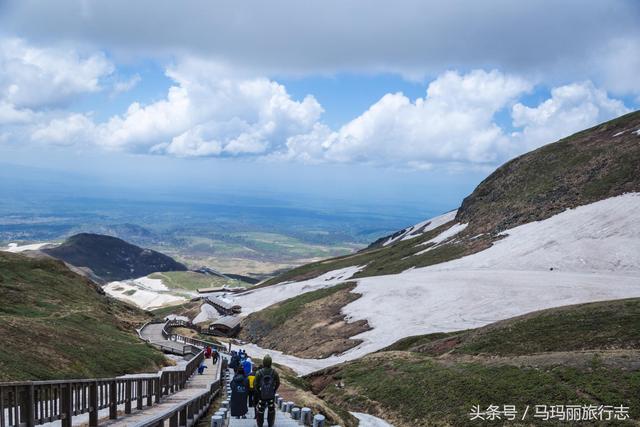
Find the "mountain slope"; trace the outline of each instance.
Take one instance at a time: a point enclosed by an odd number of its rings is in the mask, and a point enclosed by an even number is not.
[[[640,192],[640,112],[634,112],[578,133],[518,157],[501,166],[478,186],[463,202],[455,218],[456,222],[470,224],[467,232],[473,235],[484,232],[494,233],[526,223],[548,218],[567,209],[630,192]]]
[[[633,113],[524,155],[500,168],[483,182],[458,211],[426,221],[382,239],[362,252],[301,267],[263,284],[259,288],[235,297],[245,314],[259,312],[247,318],[245,326],[252,328],[264,309],[293,297],[350,281],[358,282],[353,292],[362,296],[342,306],[340,314],[350,321],[366,321],[371,329],[350,337],[362,342],[344,353],[320,360],[302,359],[281,355],[290,365],[302,373],[361,357],[407,336],[435,332],[446,332],[477,327],[532,311],[572,304],[640,296],[640,173],[635,173],[640,164],[640,113]],[[281,342],[277,348],[287,353],[294,353],[294,347],[283,347]],[[526,183],[551,182],[550,188]]]
[[[21,255],[0,252],[0,335],[2,339],[0,350],[0,381],[17,380],[39,380],[65,378],[102,377],[144,371],[156,371],[158,366],[166,362],[163,355],[139,340],[133,329],[148,320],[151,316],[139,310],[102,295],[93,283],[69,270],[61,261],[29,258]]]
[[[640,415],[640,298],[572,306],[532,313],[472,330],[407,338],[378,353],[312,374],[305,378],[307,385],[317,394],[328,402],[348,410],[372,413],[390,421],[397,427],[443,425],[479,425],[479,421],[471,421],[469,415],[474,405],[480,405],[483,412],[490,405],[515,405],[522,419],[526,406],[530,406],[525,425],[546,423],[533,417],[535,405],[623,405],[630,408],[629,417],[636,421]]]
[[[365,266],[355,277],[366,277],[399,273],[413,267],[426,267],[466,256],[486,249],[501,238],[500,233],[516,226],[549,218],[565,210],[631,192],[640,192],[640,112],[634,112],[552,143],[507,162],[488,177],[465,199],[455,215],[445,214],[380,239],[364,250],[358,253],[302,266],[265,282],[260,286],[269,286],[277,283],[310,279],[330,271],[357,265]]]
[[[175,271],[185,271],[187,267],[168,256],[153,250],[141,248],[114,237],[96,234],[82,233],[70,237],[62,244],[53,248],[42,250],[47,254],[53,257],[64,261],[76,267],[83,267],[91,269],[93,273],[106,281],[114,281],[142,277],[154,272]]]

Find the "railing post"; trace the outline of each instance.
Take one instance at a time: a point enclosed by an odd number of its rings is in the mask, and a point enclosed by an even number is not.
[[[137,388],[136,386],[137,392],[137,403],[136,408],[139,410],[143,409],[143,400],[142,383],[142,379],[138,379],[136,382]]]
[[[23,405],[21,417],[26,423],[28,427],[35,427],[35,388],[33,384],[29,384],[27,388],[26,393],[25,400],[23,401]],[[1,415],[4,416],[4,414]]]
[[[98,383],[99,382],[95,381],[90,384],[89,393],[89,427],[98,427],[98,414],[99,410],[98,395]]]
[[[178,412],[174,412],[171,416],[169,420],[169,426],[172,427],[178,427]]]
[[[159,378],[154,379],[154,385],[155,399],[156,403],[160,403],[161,398],[162,394],[161,379],[161,377],[157,377]]]
[[[110,384],[109,397],[109,418],[114,420],[117,419],[117,389],[118,385],[117,384],[117,380],[113,380]]]
[[[72,427],[73,407],[73,387],[72,383],[67,383],[65,387],[62,388],[61,393],[61,404],[60,413],[62,421],[62,427]]]
[[[179,425],[182,426],[187,426],[187,409],[188,405],[185,405],[179,412]]]
[[[153,402],[153,391],[154,379],[149,378],[145,380],[147,391],[147,403],[146,401],[147,406],[152,406]]]
[[[132,389],[131,380],[126,378],[125,383],[125,414],[131,414]]]

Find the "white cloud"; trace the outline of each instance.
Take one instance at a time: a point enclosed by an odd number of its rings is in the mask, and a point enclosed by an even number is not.
[[[510,111],[516,132],[508,133],[496,118],[496,114],[507,107],[532,87],[527,81],[495,71],[489,72],[477,70],[464,75],[454,72],[447,72],[435,79],[428,87],[426,97],[413,101],[399,93],[385,95],[361,115],[334,132],[325,125],[317,124],[309,134],[290,137],[286,157],[308,162],[361,162],[391,166],[402,166],[414,169],[430,169],[438,165],[450,170],[458,170],[465,167],[495,166],[513,157],[625,113],[629,111],[621,101],[610,98],[604,90],[596,88],[591,82],[574,83],[552,89],[550,98],[531,108],[516,102]]]
[[[20,38],[0,39],[0,99],[12,105],[17,109],[34,109],[64,105],[80,94],[95,92],[101,90],[100,79],[113,72],[114,66],[105,57],[102,53],[96,53],[86,56],[82,56],[75,50],[62,47],[39,47],[31,45]]]
[[[288,137],[309,132],[322,113],[322,108],[311,95],[300,101],[293,100],[282,85],[265,78],[249,78],[237,77],[217,63],[193,60],[185,60],[167,70],[167,75],[176,82],[169,90],[166,99],[144,106],[137,103],[132,104],[124,115],[112,117],[108,122],[97,128],[97,143],[110,148],[162,152],[178,156],[226,155],[258,154],[275,151],[283,147]]]
[[[141,77],[139,74],[135,74],[128,79],[124,80],[116,81],[113,86],[112,93],[114,95],[127,92],[131,90],[137,86],[141,81]]]
[[[630,111],[621,101],[610,98],[605,91],[597,88],[590,82],[583,82],[570,84],[552,89],[550,98],[535,107],[528,107],[519,103],[513,106],[512,116],[514,126],[523,129],[512,136],[518,154],[538,147],[592,126],[599,123],[619,116]]]
[[[349,162],[355,161],[388,165],[407,165],[414,168],[429,168],[435,163],[454,163],[459,162],[483,164],[497,162],[508,148],[508,140],[499,126],[494,123],[494,115],[523,93],[531,89],[530,83],[518,77],[506,75],[495,70],[490,72],[477,70],[464,75],[457,72],[446,72],[429,84],[425,98],[418,98],[413,102],[401,93],[387,94],[360,116],[348,123],[336,132],[330,132],[326,127],[316,126],[311,134],[293,137],[288,140],[289,157],[306,160],[320,157],[328,161]]]
[[[2,100],[0,100],[0,125],[27,123],[33,120],[35,113],[28,109],[18,109],[12,104]]]
[[[53,119],[46,123],[39,125],[31,134],[31,139],[35,141],[58,145],[72,145],[78,143],[84,143],[91,139],[95,127],[92,120],[83,114],[74,113],[60,118]]]

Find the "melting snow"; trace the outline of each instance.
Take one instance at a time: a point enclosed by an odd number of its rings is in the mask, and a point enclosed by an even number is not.
[[[107,284],[103,288],[107,294],[113,297],[136,305],[143,309],[150,309],[168,305],[181,303],[188,300],[184,297],[165,292],[169,289],[163,285],[161,280],[157,279],[140,278],[135,280],[125,281],[115,281]],[[126,292],[134,290],[133,294],[127,296]]]
[[[430,240],[426,242],[421,243],[420,245],[426,245],[430,243],[434,245],[426,249],[416,253],[412,256],[420,255],[433,249],[441,243],[456,235],[465,229],[469,224],[461,224],[457,223],[452,226],[441,233],[437,236]]]
[[[218,312],[212,305],[208,304],[202,304],[200,309],[200,313],[193,319],[193,323],[197,324],[203,322],[212,321],[218,319],[220,316]]]
[[[383,243],[383,247],[400,240],[403,241],[417,237],[424,233],[434,229],[454,219],[458,210],[455,210],[422,222],[408,228],[402,233],[395,237],[389,239]]]
[[[11,243],[5,248],[0,250],[8,252],[17,253],[25,251],[29,251],[38,250],[44,247],[50,245],[54,245],[45,241],[44,243],[39,243],[23,245],[19,245],[16,243]]]
[[[358,427],[394,427],[394,426],[379,418],[368,414],[356,412],[351,412],[352,415],[356,417],[359,421]]]
[[[542,221],[527,224],[505,231],[506,237],[487,250],[460,259],[429,267],[412,269],[399,274],[358,279],[355,291],[363,296],[344,307],[342,312],[351,319],[366,319],[373,329],[356,336],[363,343],[343,354],[323,359],[303,359],[249,345],[243,347],[257,354],[268,352],[276,356],[276,361],[287,365],[302,374],[360,357],[389,345],[406,336],[479,327],[500,320],[537,310],[571,304],[640,296],[640,193],[633,193],[601,201],[564,212]],[[351,267],[326,274],[315,279],[263,288],[238,296],[236,301],[243,306],[243,315],[299,294],[339,283],[357,272],[361,267]]]

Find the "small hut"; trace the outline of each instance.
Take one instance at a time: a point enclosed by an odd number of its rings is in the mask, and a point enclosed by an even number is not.
[[[231,337],[235,335],[239,332],[241,320],[240,317],[234,316],[224,316],[211,323],[209,326],[208,332],[213,335]]]

